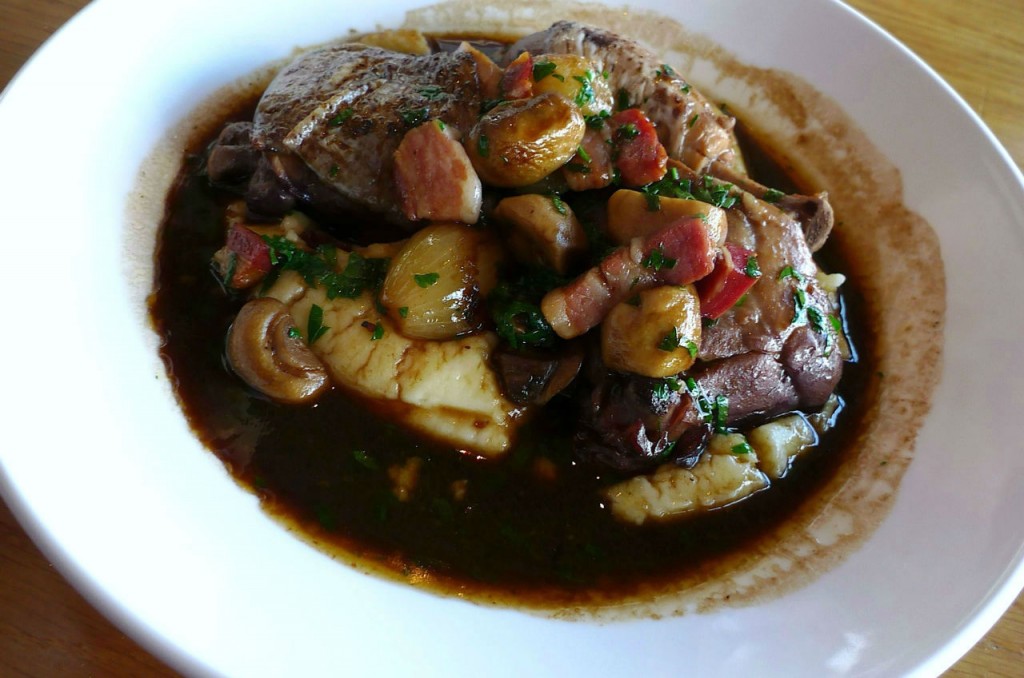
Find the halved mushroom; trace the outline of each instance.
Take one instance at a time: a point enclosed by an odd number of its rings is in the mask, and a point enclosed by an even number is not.
[[[270,298],[257,298],[244,305],[228,332],[227,356],[232,369],[252,387],[276,401],[291,404],[312,403],[329,385],[327,370],[304,341],[287,307],[278,300]]]

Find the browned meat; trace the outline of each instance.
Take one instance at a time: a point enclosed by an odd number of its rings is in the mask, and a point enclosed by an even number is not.
[[[319,195],[326,186],[343,199],[337,200],[339,211],[368,211],[382,214],[394,222],[404,222],[393,176],[393,155],[406,131],[427,120],[438,119],[459,129],[469,129],[476,120],[481,101],[476,62],[469,52],[452,52],[415,56],[351,44],[335,44],[304,53],[280,72],[264,93],[254,117],[253,140],[257,148],[273,159],[271,165],[281,180],[296,195],[320,205]],[[302,160],[301,164],[286,161],[292,157]]]
[[[732,118],[721,113],[679,75],[650,51],[633,41],[606,30],[568,21],[559,21],[546,30],[523,38],[512,45],[506,53],[506,63],[525,50],[536,56],[543,54],[575,54],[592,59],[599,74],[606,73],[612,91],[628,98],[630,105],[639,107],[656,126],[659,139],[670,157],[680,160],[698,172],[704,171],[712,161],[719,160],[727,164],[733,152]]]
[[[582,403],[581,428],[576,438],[576,454],[583,460],[595,461],[625,472],[641,472],[671,460],[685,465],[696,459],[706,443],[713,424],[730,426],[753,425],[796,408],[811,411],[821,407],[836,387],[842,372],[842,358],[835,331],[827,317],[837,311],[815,277],[816,270],[799,221],[778,207],[744,192],[735,208],[728,210],[728,241],[755,251],[762,275],[740,304],[703,329],[698,363],[676,380],[654,380],[633,375],[601,373],[591,377],[592,389]],[[685,387],[687,377],[693,380],[694,394]],[[721,397],[724,409],[715,409]]]
[[[604,372],[597,375],[593,388],[582,402],[579,427],[574,438],[574,452],[581,461],[608,467],[627,473],[640,473],[668,461],[688,466],[695,462],[711,434],[711,425],[700,418],[689,394],[670,389],[664,380]]]
[[[801,223],[807,245],[812,252],[819,250],[824,244],[831,232],[834,220],[834,214],[825,192],[809,196],[797,194],[772,195],[773,190],[723,164],[716,162],[711,166],[710,173],[717,178],[733,184],[758,199],[773,202]]]
[[[798,222],[774,206],[744,194],[735,208],[728,211],[728,240],[755,252],[762,275],[757,284],[752,287],[742,304],[733,308],[703,331],[699,357],[705,361],[718,359],[750,351],[779,354],[792,328],[798,327],[793,322],[798,315],[799,288],[806,298],[806,304],[819,309],[826,315],[832,312],[832,304],[818,286],[815,276],[816,268]]]
[[[226,125],[208,154],[207,161],[207,175],[213,183],[226,188],[234,188],[245,185],[256,170],[259,155],[252,145],[251,136],[252,126],[251,122],[237,122]]]

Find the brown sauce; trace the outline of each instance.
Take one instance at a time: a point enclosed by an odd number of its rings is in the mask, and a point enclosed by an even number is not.
[[[229,297],[209,269],[210,256],[224,243],[223,208],[231,198],[211,188],[202,171],[202,151],[209,138],[192,148],[167,202],[157,250],[156,290],[150,301],[151,316],[163,343],[160,351],[191,427],[240,483],[256,492],[266,509],[339,558],[438,591],[487,600],[548,609],[600,604],[661,593],[709,577],[741,553],[773,537],[848,462],[874,397],[863,397],[870,384],[875,344],[854,276],[844,287],[844,312],[860,361],[846,364],[839,392],[847,404],[832,431],[781,480],[768,489],[734,505],[666,525],[629,526],[616,521],[601,501],[599,489],[621,478],[582,469],[571,462],[569,421],[576,417],[567,399],[557,400],[527,426],[507,460],[485,463],[406,432],[390,420],[388,407],[356,398],[336,388],[313,407],[281,407],[249,389],[224,366],[223,337],[244,299]],[[741,139],[754,176],[767,185],[792,190],[800,185],[747,133]],[[397,501],[386,469],[413,456],[424,460],[413,499]],[[818,257],[828,271],[845,271],[843,253],[828,245]],[[553,480],[538,480],[533,466],[543,456],[558,468]],[[242,100],[223,121],[249,118],[255,102]],[[465,482],[465,497],[453,499],[452,484]]]

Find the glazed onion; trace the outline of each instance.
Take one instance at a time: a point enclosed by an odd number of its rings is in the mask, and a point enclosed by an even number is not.
[[[410,338],[448,340],[474,331],[480,327],[483,297],[495,286],[497,250],[484,234],[467,226],[456,224],[438,224],[420,230],[409,239],[392,261],[381,291],[381,301],[400,332]]]

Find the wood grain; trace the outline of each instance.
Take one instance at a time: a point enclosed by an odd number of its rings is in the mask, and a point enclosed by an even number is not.
[[[0,676],[171,676],[176,675],[97,613],[49,564],[18,525],[7,508],[0,503]],[[989,125],[1020,167],[1024,161],[1024,1],[1011,0],[850,0],[850,4],[901,40],[942,75]],[[38,46],[85,4],[84,0],[0,0],[0,87],[4,86]],[[948,672],[947,676],[1024,676],[1024,597],[1019,598],[994,628]]]

